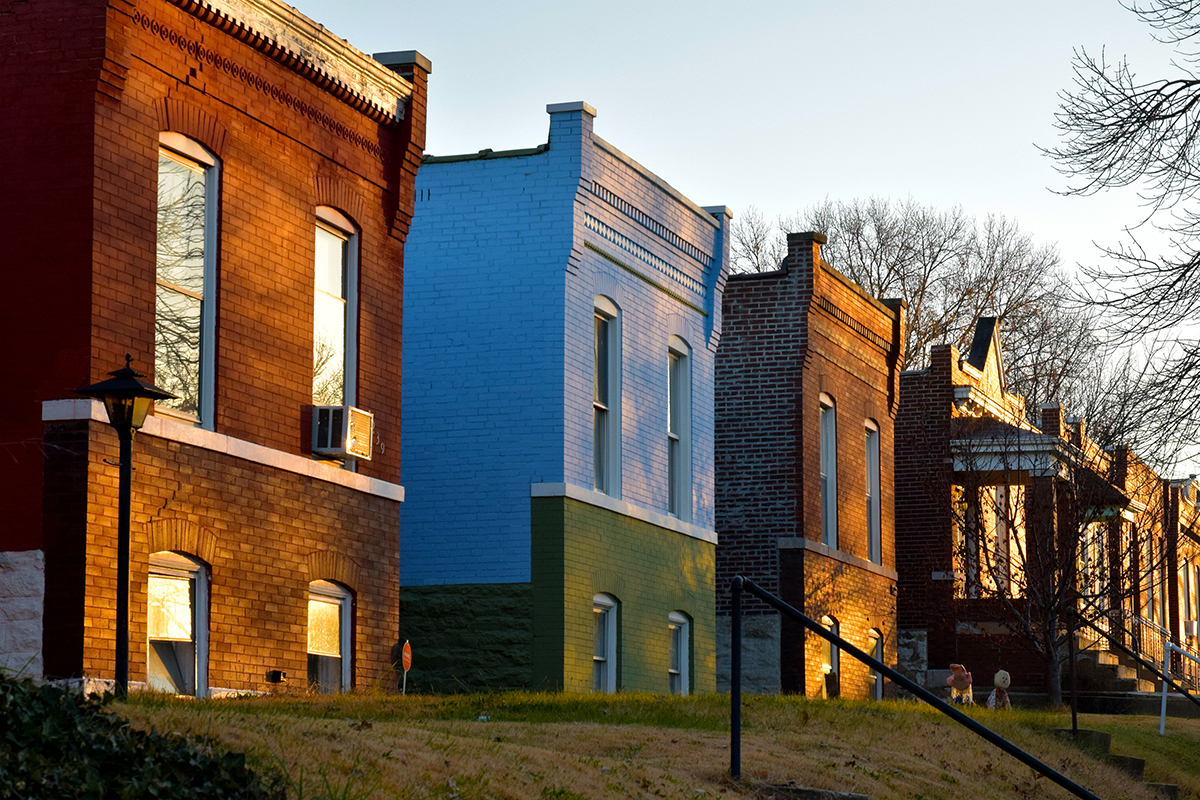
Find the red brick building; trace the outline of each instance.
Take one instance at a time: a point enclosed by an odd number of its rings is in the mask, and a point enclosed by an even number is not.
[[[44,671],[48,677],[113,677],[118,442],[101,406],[72,392],[133,359],[133,366],[180,399],[161,404],[134,441],[129,678],[171,691],[202,694],[208,689],[262,690],[269,670],[285,671],[294,686],[313,679],[329,690],[386,680],[397,629],[402,254],[413,207],[413,180],[423,151],[428,61],[414,52],[366,56],[278,0],[48,0],[5,5],[0,33],[0,224],[9,289],[0,303],[6,385],[0,416],[4,524],[0,529],[0,604],[13,611],[0,626],[0,666]],[[372,458],[313,457],[313,405],[352,406],[373,412]]]
[[[899,581],[899,667],[920,682],[942,688],[951,663],[961,663],[974,672],[977,688],[989,692],[991,677],[999,668],[1009,672],[1015,687],[1042,691],[1055,683],[1055,668],[1047,654],[1060,647],[1065,663],[1067,610],[1073,609],[1123,643],[1161,662],[1161,633],[1169,628],[1178,642],[1183,628],[1172,618],[1192,595],[1177,584],[1188,580],[1189,568],[1181,561],[1179,513],[1167,515],[1180,494],[1125,447],[1103,450],[1087,433],[1086,420],[1066,418],[1061,404],[1043,406],[1037,426],[1029,421],[1023,398],[1007,390],[998,319],[981,317],[968,355],[949,345],[932,347],[928,368],[901,373],[900,410],[896,418],[896,534]],[[1115,650],[1102,635],[1084,627],[1077,640],[1081,650]],[[1127,685],[1091,685],[1084,688],[1138,688],[1130,672]],[[1055,626],[1042,624],[1049,614],[1058,620]]]
[[[825,621],[855,645],[894,664],[896,648],[893,465],[893,422],[897,409],[905,306],[899,301],[878,301],[820,259],[824,235],[804,233],[788,235],[789,255],[779,271],[730,276],[724,297],[722,338],[716,361],[716,478],[718,646],[718,687],[728,687],[729,585],[738,573],[756,582],[814,618]],[[754,599],[745,604],[743,677],[747,691],[835,694],[858,698],[880,695],[883,685],[860,662],[840,658],[821,640]]]

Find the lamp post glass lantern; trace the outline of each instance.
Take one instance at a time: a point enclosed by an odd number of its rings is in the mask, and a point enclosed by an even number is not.
[[[110,379],[75,390],[79,394],[104,401],[110,425],[116,430],[120,444],[120,465],[118,521],[117,608],[115,656],[115,674],[118,696],[125,696],[128,688],[128,651],[129,647],[128,618],[132,460],[132,441],[134,432],[142,427],[153,401],[173,398],[177,396],[141,379],[146,376],[131,367],[131,356],[127,353],[125,367],[110,373]]]

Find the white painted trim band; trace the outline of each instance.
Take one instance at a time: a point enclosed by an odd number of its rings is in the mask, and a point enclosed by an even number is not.
[[[866,570],[893,581],[898,580],[898,575],[896,571],[857,556],[836,550],[822,543],[810,540],[804,537],[779,537],[777,541],[777,549],[795,549],[808,550],[852,566]]]
[[[609,496],[599,492],[567,483],[532,483],[531,488],[531,497],[566,497],[688,536],[714,544],[718,543],[716,531],[707,529]]]
[[[221,453],[255,463],[345,487],[371,495],[399,502],[404,502],[405,491],[403,486],[347,471],[323,462],[306,458],[203,429],[162,416],[148,416],[141,434]],[[90,420],[108,424],[108,416],[101,401],[81,398],[43,401],[42,421]]]

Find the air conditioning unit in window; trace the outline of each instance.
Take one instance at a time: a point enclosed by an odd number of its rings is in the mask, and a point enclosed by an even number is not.
[[[371,460],[373,436],[373,414],[351,406],[313,406],[313,452],[319,455],[367,460]]]
[[[1184,624],[1185,629],[1184,632],[1185,636],[1194,637],[1200,637],[1200,623],[1196,620],[1186,620]]]

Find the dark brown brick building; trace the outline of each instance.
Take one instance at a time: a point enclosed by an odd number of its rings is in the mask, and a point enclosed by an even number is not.
[[[0,228],[8,289],[0,303],[5,391],[0,422],[4,523],[0,530],[0,603],[12,611],[0,625],[0,666],[44,671],[50,677],[113,677],[118,443],[101,406],[72,393],[133,358],[133,365],[180,398],[160,405],[134,442],[129,678],[173,691],[262,690],[267,670],[284,670],[293,686],[315,678],[328,690],[386,680],[397,627],[402,259],[424,139],[427,60],[412,51],[368,57],[277,0],[49,0],[5,5],[0,29]],[[374,413],[371,459],[313,458],[313,405],[357,407]]]
[[[835,626],[840,636],[892,663],[896,657],[893,480],[893,421],[897,409],[905,307],[898,301],[877,301],[820,259],[822,234],[806,233],[788,235],[789,255],[779,271],[730,276],[724,297],[722,338],[716,361],[716,478],[718,646],[718,687],[728,687],[729,585],[735,574],[744,575],[813,617]],[[818,636],[804,636],[802,629],[756,601],[745,605],[743,672],[746,690],[871,697],[883,689],[862,663],[837,657]]]

